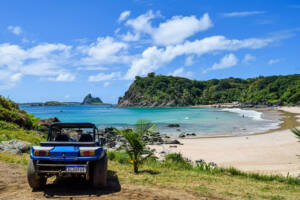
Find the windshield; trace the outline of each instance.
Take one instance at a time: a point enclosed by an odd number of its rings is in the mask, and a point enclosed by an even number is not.
[[[49,137],[48,140],[51,141],[60,141],[79,142],[91,142],[95,141],[94,134],[95,129],[93,128],[52,128],[50,131]]]

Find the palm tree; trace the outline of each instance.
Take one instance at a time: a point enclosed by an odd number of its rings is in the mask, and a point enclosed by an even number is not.
[[[300,130],[299,130],[296,128],[290,130],[295,134],[296,138],[298,138],[300,143]],[[300,159],[300,155],[296,155],[299,157]],[[300,178],[300,175],[299,176]]]
[[[300,130],[297,129],[297,128],[291,129],[291,130],[295,135],[300,140]],[[300,141],[299,142],[300,142]]]
[[[126,152],[129,156],[133,165],[133,167],[134,173],[138,173],[138,169],[140,164],[141,164],[147,159],[154,154],[153,153],[153,152],[149,150],[146,146],[147,142],[143,141],[143,137],[147,134],[151,134],[154,128],[154,124],[153,126],[149,121],[145,120],[138,120],[133,129],[124,129],[122,130],[116,129],[119,134],[123,135],[128,142],[124,147],[124,148]]]

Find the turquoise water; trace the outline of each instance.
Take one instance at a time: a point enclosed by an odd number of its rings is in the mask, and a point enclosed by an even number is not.
[[[158,131],[175,136],[183,132],[190,133],[197,133],[198,136],[246,135],[250,133],[261,132],[277,126],[279,124],[274,120],[267,120],[262,118],[262,113],[252,111],[237,109],[231,109],[199,108],[125,108],[114,108],[110,106],[98,106],[77,105],[75,106],[26,106],[20,107],[28,112],[33,114],[37,117],[44,118],[57,117],[63,122],[90,122],[94,123],[100,128],[108,127],[112,126],[117,127],[131,127],[139,119],[147,119],[158,125]],[[180,124],[180,128],[170,128],[166,126],[171,123],[176,123]]]

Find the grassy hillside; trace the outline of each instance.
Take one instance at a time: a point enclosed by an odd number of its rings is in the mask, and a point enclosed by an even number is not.
[[[185,78],[160,75],[156,75],[151,72],[148,76],[143,78],[138,76],[137,77],[123,97],[119,98],[119,106],[179,106],[203,104],[226,103],[236,101],[255,104],[300,104],[300,74],[281,76],[271,76],[265,77],[261,76],[256,78],[242,79],[238,78],[216,79],[205,81],[190,80]]]
[[[31,114],[19,109],[18,105],[16,103],[1,96],[0,97],[0,141],[7,140],[17,139],[27,141],[36,144],[38,144],[41,139],[40,134],[36,131],[42,131],[44,128],[38,125],[38,119]]]

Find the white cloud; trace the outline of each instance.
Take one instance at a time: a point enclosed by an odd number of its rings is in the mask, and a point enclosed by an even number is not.
[[[121,73],[119,72],[113,72],[109,74],[100,73],[96,75],[89,76],[88,81],[91,82],[98,82],[102,81],[113,80],[120,77],[121,75]]]
[[[151,23],[151,19],[152,19],[161,15],[158,13],[153,13],[152,10],[151,10],[146,13],[137,17],[138,18],[133,19],[129,19],[126,23],[126,25],[130,26],[136,31],[134,32],[139,32],[151,34],[153,29]]]
[[[161,45],[166,45],[182,43],[185,39],[191,36],[200,31],[204,31],[213,26],[212,22],[208,14],[206,13],[199,19],[195,16],[174,16],[170,19],[166,21],[159,24],[158,27],[153,27],[151,21],[155,18],[161,16],[159,12],[155,13],[154,14],[151,10],[135,18],[127,20],[126,25],[133,28],[134,34],[128,32],[124,35],[120,35],[124,41],[135,41],[139,40],[142,34],[148,34],[152,39],[154,44]]]
[[[74,80],[75,79],[75,75],[68,73],[64,73],[66,74],[60,74],[56,77],[55,81],[60,82],[67,82],[65,81],[69,82]]]
[[[248,64],[249,64],[249,62],[257,60],[256,59],[256,57],[251,55],[252,54],[247,54],[244,56],[243,63]]]
[[[267,13],[264,11],[245,11],[243,12],[236,12],[224,13],[223,16],[226,17],[241,17],[254,15]]]
[[[78,49],[81,53],[87,55],[83,58],[82,58],[80,63],[78,64],[85,65],[98,65],[103,64],[120,63],[125,62],[128,58],[126,55],[122,54],[121,50],[125,50],[129,47],[126,43],[117,41],[114,38],[110,37],[99,37],[96,42],[88,46],[80,46]]]
[[[109,83],[111,82],[107,81],[103,83],[103,87],[107,87],[111,84]]]
[[[280,62],[280,59],[272,59],[270,60],[269,60],[268,64],[270,65],[275,64]]]
[[[105,71],[109,69],[110,68],[98,66],[86,66],[84,67],[77,67],[76,70],[83,71]]]
[[[128,18],[130,16],[131,12],[127,10],[127,11],[122,12],[119,17],[118,22],[121,22]]]
[[[124,41],[129,42],[134,41],[138,41],[140,38],[140,34],[138,33],[133,34],[129,32],[128,32],[125,34],[121,35],[121,39]]]
[[[179,68],[175,70],[170,74],[169,75],[175,76],[186,77],[190,78],[191,77],[195,74],[194,73],[190,71],[186,72],[185,71],[183,67],[182,67],[180,68]]]
[[[31,48],[24,49],[17,45],[7,44],[9,43],[5,43],[0,45],[0,68],[5,76],[0,78],[0,82],[1,88],[9,88],[13,87],[16,83],[20,81],[22,77],[26,75],[41,76],[50,76],[49,78],[52,80],[62,81],[66,80],[68,81],[72,79],[72,76],[67,77],[59,76],[60,74],[69,72],[64,67],[65,65],[70,64],[70,51],[72,47],[62,44],[40,44]]]
[[[8,29],[10,31],[12,31],[10,32],[16,35],[20,35],[22,32],[22,30],[20,26],[9,26]]]
[[[236,65],[238,62],[238,60],[234,54],[229,54],[227,55],[226,55],[221,59],[219,63],[215,63],[211,68],[208,69],[210,70],[217,70],[222,69],[229,68]]]
[[[158,28],[153,29],[153,31],[152,35],[154,43],[160,45],[166,45],[182,43],[185,39],[191,36],[200,31],[204,31],[213,26],[213,25],[208,14],[206,13],[199,19],[198,19],[194,16],[187,17],[179,16],[175,16],[173,17],[169,20],[160,24]]]
[[[200,40],[196,40],[191,42],[187,41],[182,44],[170,45],[164,48],[159,48],[155,46],[150,47],[145,50],[139,58],[134,60],[131,65],[125,77],[127,79],[134,79],[135,76],[140,75],[145,75],[150,72],[155,71],[164,65],[170,62],[178,56],[185,55],[196,55],[200,56],[204,54],[211,53],[218,51],[235,51],[244,48],[252,49],[256,49],[261,48],[266,46],[270,43],[275,41],[275,38],[250,38],[242,40],[238,40],[234,39],[232,40],[228,39],[223,36],[212,36]]]
[[[194,63],[193,59],[195,58],[192,56],[188,56],[187,58],[186,56],[185,62],[185,66],[190,66]]]

